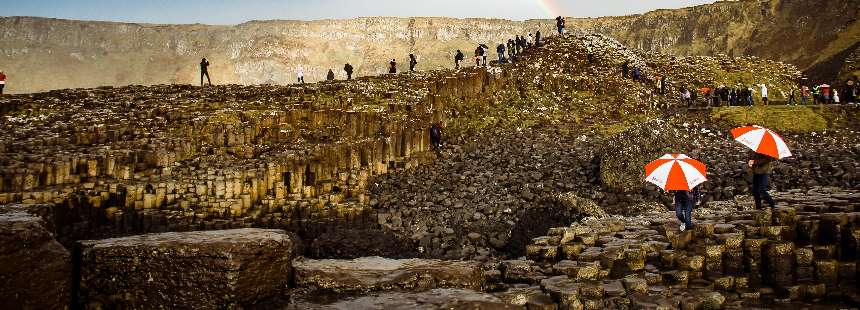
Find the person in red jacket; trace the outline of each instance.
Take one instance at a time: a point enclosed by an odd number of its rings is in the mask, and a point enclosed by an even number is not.
[[[3,95],[3,92],[5,85],[6,80],[6,76],[3,71],[0,71],[0,95]]]

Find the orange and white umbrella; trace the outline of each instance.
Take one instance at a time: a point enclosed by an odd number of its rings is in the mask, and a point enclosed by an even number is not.
[[[756,125],[752,125],[733,129],[731,132],[736,141],[741,143],[758,153],[770,156],[777,159],[781,159],[792,156],[792,155],[786,144],[780,136],[774,132],[766,128]]]
[[[645,166],[645,180],[656,185],[665,190],[690,190],[698,185],[707,181],[706,174],[706,166],[702,163],[683,154],[667,154]]]

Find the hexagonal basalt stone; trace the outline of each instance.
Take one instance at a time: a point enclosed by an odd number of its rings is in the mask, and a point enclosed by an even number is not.
[[[211,308],[236,307],[249,304],[283,293],[288,287],[293,270],[291,264],[297,240],[281,230],[247,229],[232,230],[153,234],[103,240],[81,241],[81,280],[80,284],[82,300],[87,307],[149,308],[155,305],[168,308]]]

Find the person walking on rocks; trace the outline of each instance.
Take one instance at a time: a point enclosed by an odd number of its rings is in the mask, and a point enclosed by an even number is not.
[[[801,86],[801,92],[800,90],[801,98],[801,103],[802,105],[806,105],[809,99],[810,95],[810,90],[808,86]]]
[[[562,16],[558,16],[557,18],[556,16],[556,24],[559,36],[564,34],[565,26],[565,20]]]
[[[456,52],[455,57],[455,68],[456,70],[460,69],[460,65],[461,63],[464,59],[464,55],[461,50],[458,49]]]
[[[397,69],[396,64],[397,66],[396,59],[392,59],[391,63],[390,61],[389,73],[391,74],[395,74],[397,73]]]
[[[297,65],[296,69],[297,83],[305,84],[303,68],[301,65]]]
[[[681,223],[680,226],[680,231],[691,230],[693,229],[692,218],[692,214],[693,208],[698,202],[700,194],[698,187],[695,187],[689,191],[683,190],[679,190],[673,191],[673,202],[675,209],[676,216]]]
[[[497,45],[498,60],[498,64],[501,65],[505,63],[505,50],[506,48],[504,43]]]
[[[638,82],[641,78],[641,71],[638,66],[633,68],[632,75],[633,80]],[[590,53],[589,54],[589,58],[591,58],[592,57]],[[590,60],[589,62],[591,62]]]
[[[760,153],[753,153],[748,163],[749,170],[752,175],[752,193],[754,198],[756,209],[762,209],[762,199],[764,199],[772,209],[775,207],[775,202],[769,194],[768,189],[770,181],[770,175],[773,169],[774,158]]]
[[[410,72],[414,72],[415,71],[415,67],[418,63],[415,55],[413,54],[411,54],[409,55],[410,59],[409,65],[410,71]]]
[[[326,79],[327,81],[331,81],[335,80],[335,75],[332,69],[329,69]]]
[[[482,50],[481,56],[482,60],[482,64],[483,66],[487,66],[487,60],[489,53],[489,47],[483,44],[480,44],[480,47]]]
[[[350,64],[348,63],[344,65],[344,70],[347,76],[347,80],[351,80],[353,72],[353,66]]]
[[[535,47],[540,47],[541,45],[541,32],[539,31],[537,31],[535,35]]]
[[[515,54],[515,48],[513,39],[508,39],[507,46],[508,55],[508,59],[512,62]]]
[[[6,80],[6,76],[3,71],[0,71],[0,97],[1,95],[2,97],[5,86]]]
[[[481,65],[481,60],[483,56],[484,51],[482,47],[480,46],[478,46],[475,50],[474,61],[475,59],[476,67],[482,66]]]
[[[787,104],[790,105],[796,105],[797,103],[795,98],[796,96],[796,90],[793,86],[790,90],[788,102]]]
[[[432,146],[436,152],[440,152],[439,151],[441,147],[442,131],[442,123],[441,121],[435,122],[431,124],[430,129],[430,137]]]
[[[764,105],[768,106],[768,89],[765,83],[760,85],[761,89],[761,97]]]
[[[211,82],[208,71],[208,68],[210,64],[206,58],[202,58],[202,59],[200,63],[201,79],[200,77],[201,83],[201,87],[204,86],[203,77],[205,76],[208,83],[211,87]]]
[[[629,67],[630,63],[629,61],[625,61],[622,66],[622,77],[626,79],[627,77],[628,79],[630,69]]]

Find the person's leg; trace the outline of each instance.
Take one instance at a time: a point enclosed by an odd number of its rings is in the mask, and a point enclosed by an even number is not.
[[[685,220],[682,208],[683,202],[676,200],[675,203],[675,212],[676,216],[681,223],[683,223],[686,221]]]
[[[3,91],[5,86],[5,84],[0,84],[0,95],[3,95]]]
[[[761,192],[760,196],[768,203],[771,208],[773,208],[776,206],[775,202],[768,192],[769,188],[769,174],[763,174],[761,178],[760,187]]]
[[[208,85],[212,86],[210,85],[212,85],[210,77],[208,73],[208,70],[206,73],[206,77]]]
[[[686,209],[685,212],[685,219],[686,229],[693,229],[692,218],[693,201],[689,200],[685,202]]]
[[[200,78],[200,83],[201,87],[204,86],[204,80],[203,80],[205,73],[204,71],[201,71]]]
[[[762,208],[761,203],[761,175],[756,174],[754,175],[753,176],[752,193],[754,200],[756,209],[760,209]]]

